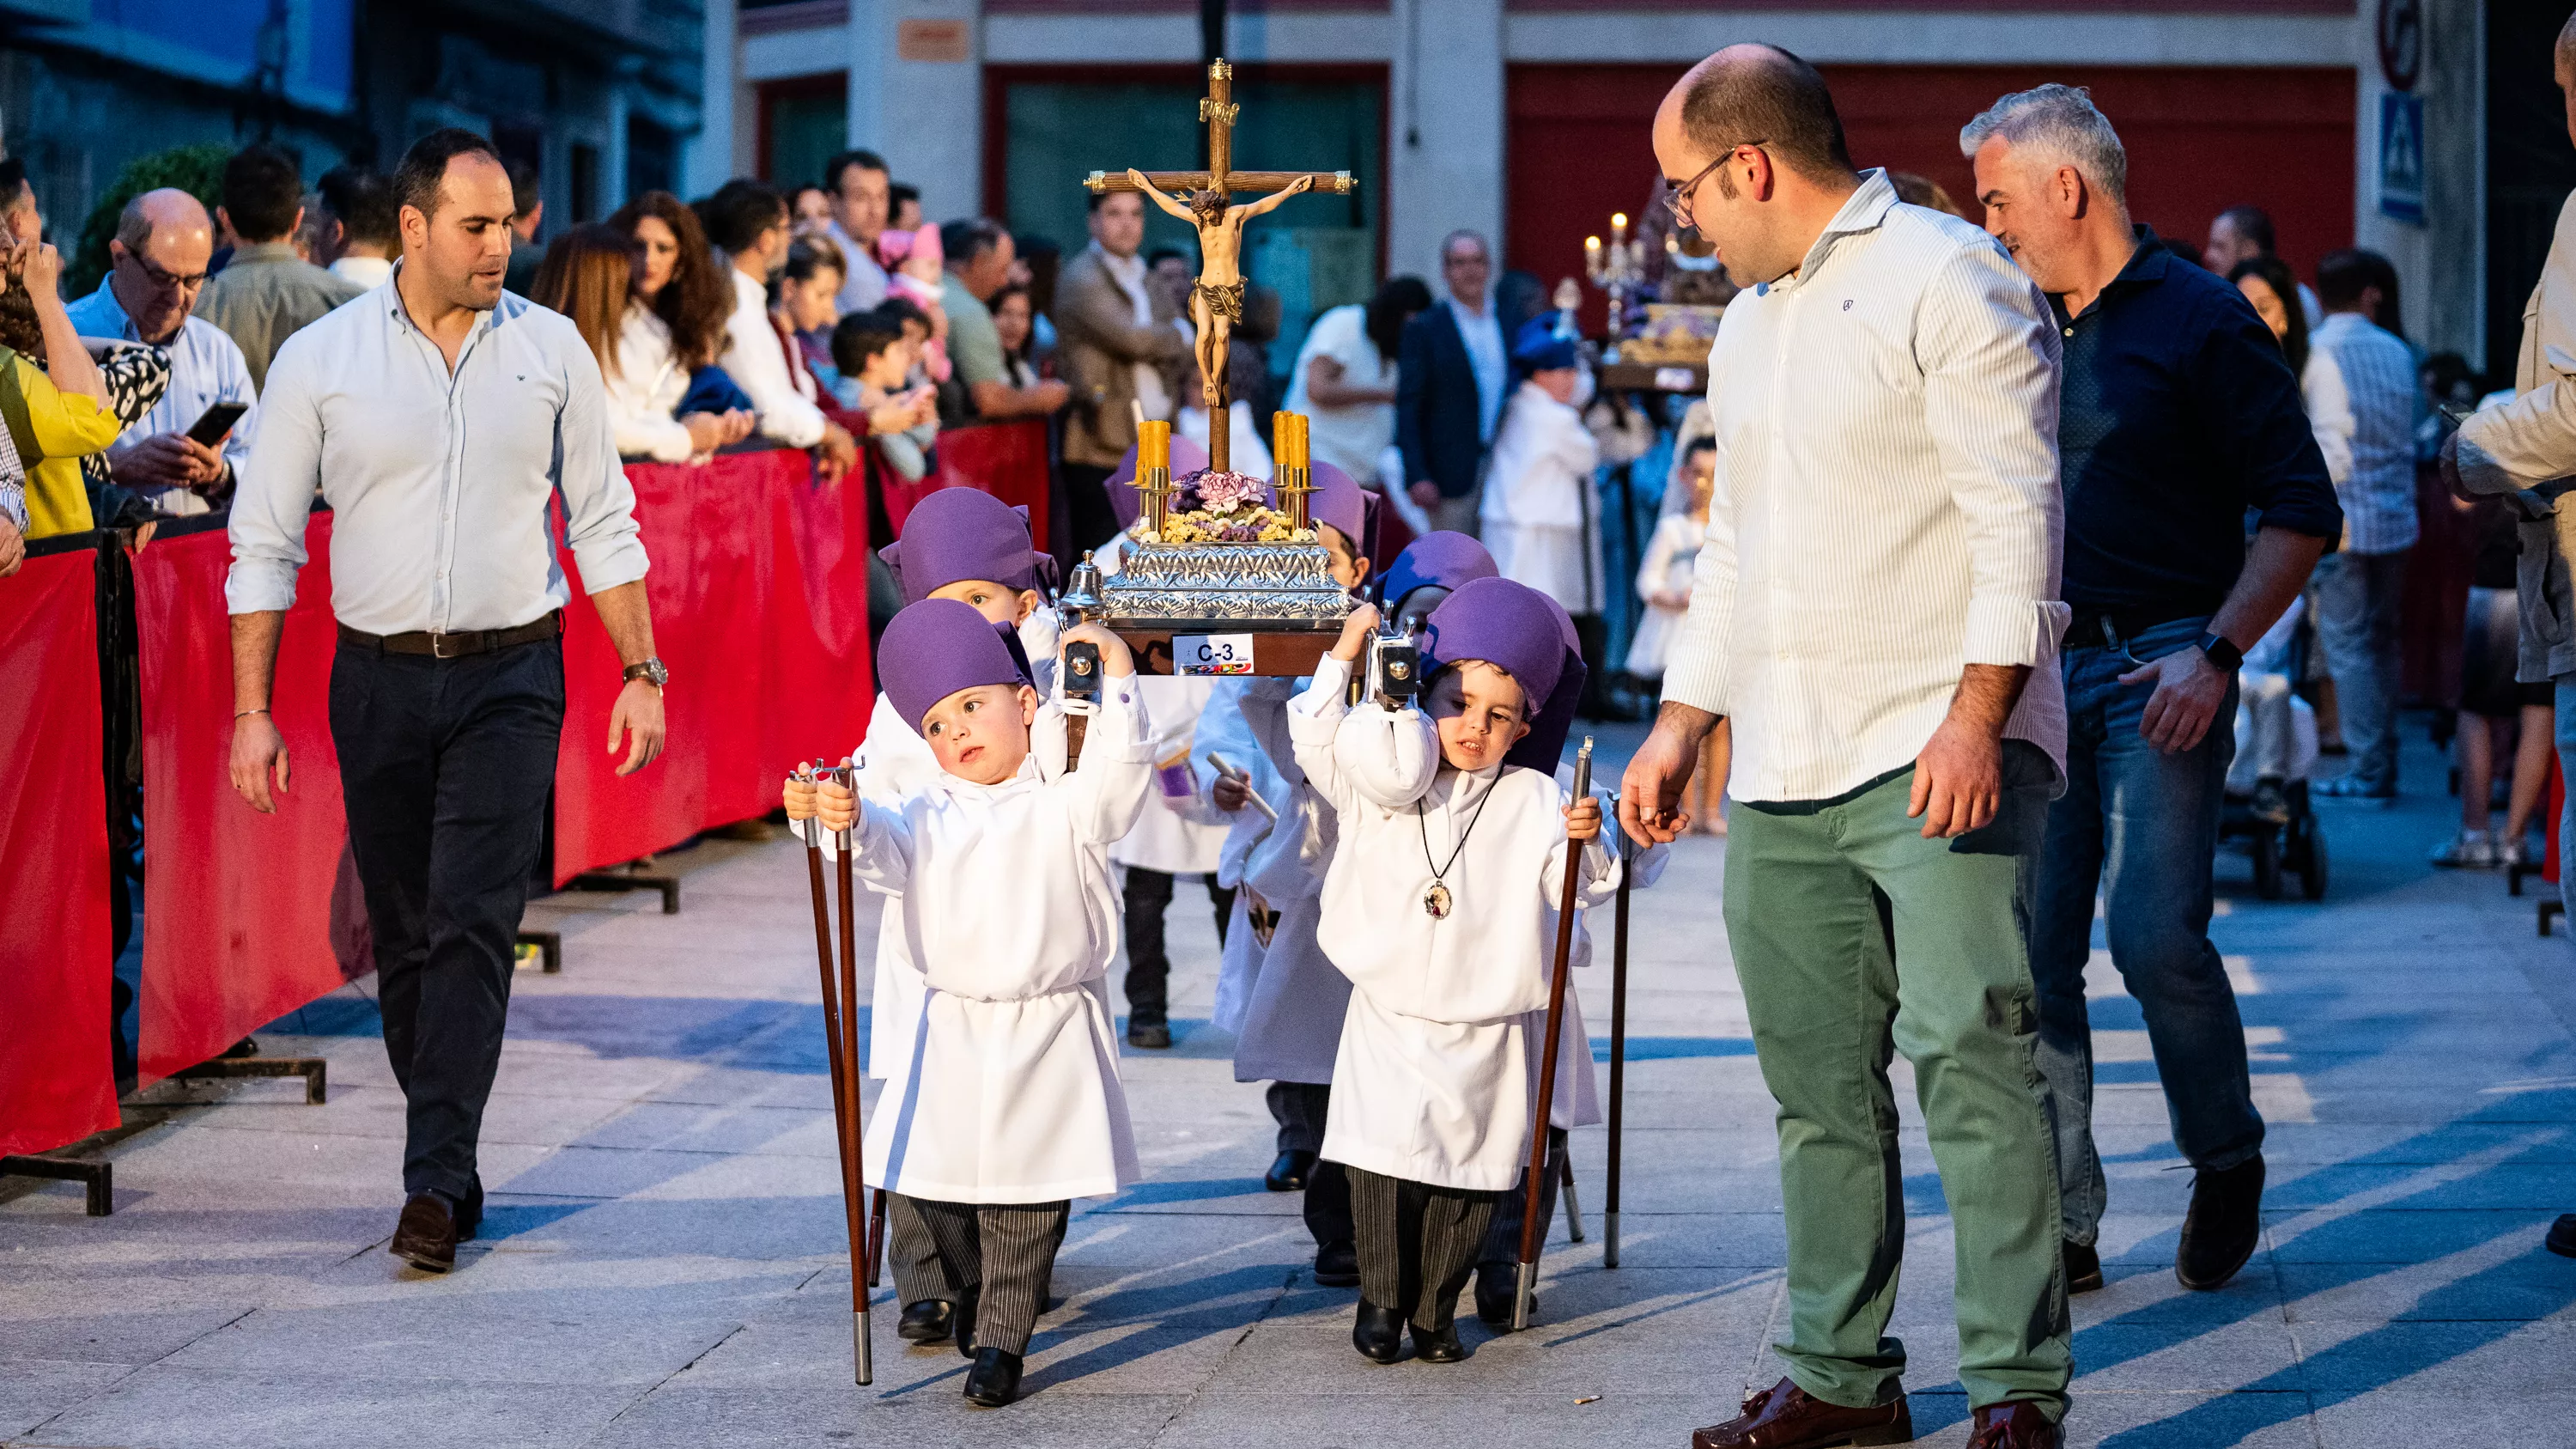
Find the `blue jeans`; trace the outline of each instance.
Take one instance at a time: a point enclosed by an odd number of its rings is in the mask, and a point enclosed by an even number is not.
[[[2400,617],[2408,552],[2366,555],[2338,553],[2321,558],[2314,572],[2315,624],[2332,675],[2342,736],[2350,752],[2350,774],[2372,790],[2394,790],[2398,781],[2397,709],[2401,666]]]
[[[2252,1103],[2243,1027],[2221,957],[2209,940],[2213,862],[2238,699],[2233,682],[2199,745],[2168,755],[2149,745],[2139,731],[2150,685],[2120,685],[2117,677],[2138,664],[2194,645],[2208,623],[2196,617],[2154,626],[2117,648],[2068,648],[2061,659],[2069,718],[2068,787],[2051,808],[2041,862],[2031,957],[2039,1004],[2038,1062],[2051,1087],[2065,1239],[2080,1246],[2094,1243],[2108,1188],[2090,1130],[2094,1072],[2083,974],[2090,954],[2097,886],[2105,901],[2106,935],[2114,963],[2144,1016],[2178,1149],[2197,1169],[2225,1170],[2258,1154],[2265,1128]]]

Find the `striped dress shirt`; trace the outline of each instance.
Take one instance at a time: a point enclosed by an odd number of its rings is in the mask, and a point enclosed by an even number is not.
[[[2311,335],[2311,349],[2330,355],[2343,376],[2353,424],[2350,473],[2336,484],[2347,525],[2346,551],[2369,556],[2409,549],[2418,539],[2413,428],[2420,385],[2414,356],[2404,341],[2357,313],[2329,314]]]
[[[1899,202],[1883,171],[1870,171],[1792,275],[1740,295],[1727,309],[1710,356],[1709,400],[1717,448],[1716,486],[1689,611],[1668,667],[1664,696],[1733,720],[1733,795],[1752,802],[1830,800],[1907,767],[1943,721],[1966,664],[2032,667],[2005,734],[2040,745],[2063,770],[2066,716],[2055,651],[2069,614],[2059,599],[2062,523],[2056,444],[2061,348],[2046,299],[1992,239],[1964,221]]]

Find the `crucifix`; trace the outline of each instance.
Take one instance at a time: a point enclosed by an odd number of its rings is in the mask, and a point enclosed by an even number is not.
[[[1130,168],[1121,176],[1095,170],[1084,183],[1093,194],[1130,190],[1143,193],[1166,212],[1192,225],[1199,239],[1203,266],[1190,294],[1190,316],[1197,333],[1196,355],[1202,376],[1202,400],[1210,422],[1210,469],[1231,472],[1226,381],[1230,328],[1241,321],[1245,284],[1240,265],[1244,223],[1311,189],[1347,195],[1355,185],[1349,172],[1234,171],[1231,162],[1231,132],[1240,108],[1231,98],[1232,68],[1221,58],[1209,66],[1208,95],[1200,100],[1199,118],[1208,128],[1208,167],[1205,171],[1148,173]],[[1262,199],[1242,205],[1229,204],[1232,192],[1259,193]]]

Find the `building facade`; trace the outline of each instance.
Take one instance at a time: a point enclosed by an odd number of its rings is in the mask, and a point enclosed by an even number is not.
[[[308,180],[346,159],[389,167],[411,140],[441,125],[460,124],[489,134],[507,157],[537,165],[548,205],[547,231],[606,214],[642,185],[677,185],[681,144],[700,129],[698,98],[707,47],[698,0],[0,0],[0,143],[26,160],[40,202],[59,236],[67,239],[128,159],[178,144],[272,140],[300,151]]]
[[[1646,122],[1680,69],[1725,43],[1767,39],[1815,61],[1832,79],[1858,162],[1920,171],[1965,200],[1969,174],[1954,145],[1959,126],[1998,94],[2049,79],[2090,86],[2127,141],[2138,219],[2197,245],[2221,208],[2250,201],[2276,216],[2283,255],[2304,272],[2335,247],[2369,245],[2398,262],[2414,340],[2485,363],[2507,353],[2547,228],[2576,173],[2549,77],[2548,41],[2572,5],[2498,0],[1798,0],[1236,0],[1226,34],[1245,114],[1239,165],[1353,169],[1364,182],[1358,199],[1301,199],[1279,215],[1328,291],[1359,248],[1374,268],[1431,275],[1440,237],[1466,227],[1499,239],[1505,262],[1551,282],[1580,270],[1582,237],[1643,206],[1653,174]],[[705,93],[729,95],[690,150],[689,179],[701,191],[730,173],[804,181],[848,138],[882,151],[936,219],[981,211],[1067,241],[1079,241],[1080,175],[1099,166],[1193,166],[1200,32],[1191,0],[707,0],[708,34]],[[1293,281],[1299,257],[1272,266]]]

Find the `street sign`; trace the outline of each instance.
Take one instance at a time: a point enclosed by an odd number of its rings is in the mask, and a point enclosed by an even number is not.
[[[2379,135],[2379,210],[2392,219],[2417,223],[2424,222],[2424,110],[2422,98],[2411,93],[2389,92],[2382,94]]]

